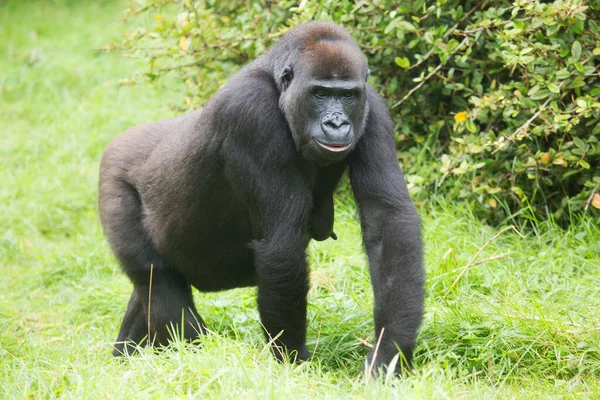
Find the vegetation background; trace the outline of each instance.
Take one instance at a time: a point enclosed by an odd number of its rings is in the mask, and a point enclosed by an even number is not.
[[[408,180],[414,195],[425,202],[431,192],[462,199],[483,219],[495,225],[515,218],[525,222],[551,218],[562,225],[572,223],[573,214],[587,213],[600,222],[600,30],[600,1],[560,0],[549,2],[527,0],[511,1],[418,0],[320,1],[210,1],[149,0],[131,3],[126,16],[144,15],[154,19],[153,23],[133,29],[117,46],[108,47],[148,61],[145,77],[154,80],[174,71],[188,87],[182,109],[193,108],[205,103],[214,91],[239,67],[258,55],[290,27],[307,20],[332,20],[345,26],[351,31],[369,60],[372,84],[388,99],[397,128],[397,139],[400,159],[408,168]]]
[[[597,5],[593,2],[479,2],[477,7],[468,2],[375,2],[179,2],[155,9],[152,2],[127,4],[121,1],[0,1],[0,227],[0,395],[4,398],[145,398],[149,397],[274,398],[600,398],[600,230],[594,203],[598,172]],[[394,112],[398,127],[399,156],[423,215],[428,280],[425,318],[416,352],[414,374],[402,380],[384,376],[378,380],[358,378],[358,372],[373,338],[371,316],[372,296],[354,205],[346,186],[336,196],[336,231],[341,239],[310,245],[311,280],[308,342],[315,359],[300,366],[276,364],[262,340],[252,289],[195,295],[198,308],[212,332],[198,348],[178,342],[160,355],[146,350],[139,356],[115,361],[109,354],[132,287],[111,255],[100,229],[96,210],[97,170],[103,148],[116,134],[133,125],[170,116],[201,104],[244,62],[258,54],[288,26],[309,18],[334,19],[349,27],[368,55],[373,71],[372,83],[394,104],[419,85]],[[89,51],[102,48],[127,47],[116,52]]]

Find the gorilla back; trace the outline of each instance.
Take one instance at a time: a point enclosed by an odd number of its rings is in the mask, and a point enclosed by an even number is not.
[[[290,30],[275,46],[234,75],[202,110],[170,120],[133,127],[115,138],[106,149],[100,166],[99,207],[101,221],[110,246],[134,287],[114,350],[115,355],[135,352],[135,345],[146,345],[148,335],[155,344],[167,344],[173,326],[189,341],[206,331],[192,301],[191,285],[204,292],[254,285],[258,286],[258,309],[267,336],[273,339],[273,353],[279,360],[288,355],[299,362],[310,357],[305,345],[308,274],[305,251],[310,239],[323,240],[334,236],[333,192],[344,169],[349,168],[352,188],[358,205],[375,298],[375,333],[382,340],[375,361],[371,352],[367,360],[384,368],[400,350],[409,362],[422,315],[423,291],[422,249],[419,220],[397,161],[392,123],[383,100],[366,81],[368,73],[367,61],[348,32],[333,23],[311,22]]]

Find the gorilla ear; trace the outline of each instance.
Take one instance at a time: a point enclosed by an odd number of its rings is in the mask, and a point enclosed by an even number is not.
[[[282,90],[284,90],[288,88],[293,78],[293,73],[292,68],[288,65],[286,65],[283,70],[280,77],[281,81]]]
[[[366,76],[365,77],[365,81],[367,81],[369,77],[371,72],[369,68],[367,68]]]

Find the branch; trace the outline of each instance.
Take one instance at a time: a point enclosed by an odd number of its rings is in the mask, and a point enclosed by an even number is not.
[[[281,36],[284,32],[276,32],[263,35],[258,35],[243,37],[227,41],[209,44],[205,44],[198,48],[185,52],[188,54],[194,54],[205,50],[219,48],[223,48],[235,44],[264,38],[271,39]],[[132,46],[102,46],[104,47],[91,49],[88,51],[129,51],[133,50],[158,51],[165,51],[169,50],[168,48],[156,47],[139,48]]]
[[[148,346],[152,348],[151,335],[151,309],[152,295],[153,275],[153,271],[154,267],[153,263],[151,263],[150,274],[149,290],[148,301],[147,320],[148,342]]]
[[[96,52],[102,51],[106,52],[111,51],[128,51],[133,50],[154,51],[154,50],[167,51],[168,49],[169,48],[159,47],[143,47],[123,46],[119,46],[117,45],[113,46],[105,45],[99,48],[91,48],[87,51],[98,51]]]
[[[286,32],[280,31],[282,32],[277,32],[264,35],[259,35],[244,37],[228,41],[221,42],[213,44],[208,44],[204,45],[198,48],[187,52],[189,53],[196,53],[204,50],[217,48],[221,48],[232,45],[232,44],[244,42],[261,39],[271,39],[280,36]]]
[[[380,344],[384,333],[385,327],[382,327],[378,340],[374,349],[373,357],[372,358],[370,366],[369,364],[368,374],[369,378],[371,376],[374,365],[377,357]]]
[[[554,98],[554,96],[550,96],[544,103],[536,113],[531,117],[522,125],[509,137],[507,137],[507,141],[504,142],[490,154],[494,154],[501,150],[510,142],[514,142],[514,140],[523,130],[527,129],[532,122],[538,118],[542,111]]]
[[[587,211],[592,200],[596,192],[600,186],[600,183],[597,183],[593,190],[591,194],[587,200],[584,209],[584,211]]]
[[[392,106],[393,109],[401,104],[416,91],[424,85],[428,79],[429,79],[441,69],[444,63],[441,63],[433,70],[416,86],[407,93],[402,99]],[[449,55],[448,59],[456,53],[468,40],[470,36],[466,36],[461,42]]]
[[[146,73],[161,73],[188,67],[193,66],[198,66],[203,63],[202,62],[198,60],[189,63],[181,64],[169,67],[162,68],[153,70]]]
[[[479,6],[474,7],[468,12],[454,25],[442,36],[442,39],[446,39],[450,34],[454,32],[461,23],[473,13],[476,9],[484,7],[488,1],[486,1]],[[427,52],[418,62],[410,66],[408,70],[414,69],[428,59],[433,53],[438,46],[435,46]]]

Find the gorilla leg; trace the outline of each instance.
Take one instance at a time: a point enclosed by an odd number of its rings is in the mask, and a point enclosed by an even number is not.
[[[113,351],[114,356],[134,354],[136,350],[136,345],[145,346],[147,342],[147,337],[150,333],[152,343],[156,345],[166,345],[170,339],[178,337],[191,341],[204,332],[204,322],[198,314],[193,303],[191,289],[184,280],[174,274],[160,273],[153,277],[151,293],[148,285],[136,285],[130,299]],[[148,304],[150,304],[150,312],[148,312]],[[150,324],[148,324],[148,316],[150,316]]]
[[[172,271],[163,271],[153,274],[152,284],[136,284],[134,289],[138,296],[141,297],[146,315],[149,315],[151,342],[160,345],[165,345],[173,338],[178,337],[190,341],[194,340],[201,334],[205,333],[204,322],[198,314],[194,305],[190,286],[184,277]]]
[[[144,308],[143,303],[134,290],[130,298],[126,312],[122,322],[118,337],[114,346],[113,356],[128,355],[133,354],[137,351],[135,345],[146,346],[146,337],[148,332],[147,328],[147,312],[144,312]]]
[[[129,302],[128,306],[113,353],[115,356],[131,353],[134,344],[141,344],[149,333],[151,342],[158,345],[166,345],[171,338],[178,336],[191,341],[204,332],[204,323],[198,314],[193,303],[190,285],[184,277],[169,266],[154,247],[142,224],[142,214],[141,203],[138,193],[132,186],[120,179],[105,179],[101,176],[99,209],[104,228],[110,244],[123,269],[134,284],[134,290]]]

